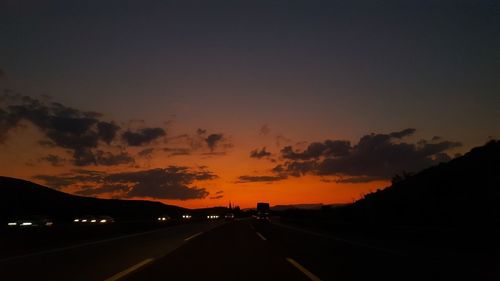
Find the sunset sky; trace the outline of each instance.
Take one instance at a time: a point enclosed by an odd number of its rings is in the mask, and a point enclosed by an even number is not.
[[[359,1],[23,1],[6,0],[0,5],[0,174],[30,180],[65,192],[104,198],[151,199],[186,207],[202,207],[226,205],[231,202],[242,207],[253,207],[257,201],[269,201],[271,205],[303,203],[349,203],[370,191],[387,186],[392,176],[403,171],[414,172],[453,158],[500,135],[500,8],[497,1]]]

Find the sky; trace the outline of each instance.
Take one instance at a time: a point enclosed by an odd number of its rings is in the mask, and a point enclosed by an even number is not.
[[[349,203],[374,190],[388,186],[393,175],[404,172],[413,173],[451,159],[500,136],[500,6],[497,1],[114,1],[22,1],[4,0],[0,4],[0,174],[30,180],[65,192],[102,198],[147,199],[193,208],[226,205],[230,202],[243,207],[253,207],[257,201],[268,201],[271,205],[306,203]]]

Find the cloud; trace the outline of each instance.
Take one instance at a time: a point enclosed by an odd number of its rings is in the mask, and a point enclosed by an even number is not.
[[[39,161],[44,161],[49,163],[53,166],[55,167],[59,167],[63,166],[66,162],[67,160],[59,156],[51,154],[48,155],[39,159]]]
[[[109,193],[117,193],[122,194],[127,192],[130,190],[130,186],[122,184],[105,184],[101,186],[94,188],[95,187],[86,186],[80,190],[76,191],[75,194],[87,196],[91,196]]]
[[[73,158],[73,164],[80,166],[101,164],[108,165],[112,163],[117,163],[130,162],[129,158],[124,157],[125,155],[113,156],[93,151],[100,145],[100,141],[108,144],[115,138],[116,132],[121,128],[113,123],[100,120],[101,114],[90,111],[83,111],[62,105],[62,104],[54,102],[50,103],[26,96],[8,93],[4,93],[1,97],[2,105],[0,108],[0,141],[5,141],[7,134],[10,130],[20,126],[21,121],[26,121],[37,127],[47,139],[41,141],[38,143],[54,147],[58,147],[69,150],[72,154]]]
[[[266,124],[262,126],[259,130],[259,135],[268,135],[271,131],[268,125]]]
[[[145,197],[157,199],[168,199],[179,200],[198,199],[207,197],[209,194],[205,188],[194,186],[195,182],[215,179],[217,176],[209,171],[203,169],[199,170],[193,170],[186,167],[175,166],[171,166],[166,168],[160,168],[130,172],[112,173],[108,173],[85,170],[74,170],[72,173],[55,176],[47,175],[40,175],[33,177],[45,182],[48,186],[59,189],[74,186],[80,186],[84,183],[84,187],[75,193],[86,195],[94,195],[106,193],[119,193],[117,197],[124,198]]]
[[[100,139],[109,144],[115,137],[117,132],[117,131],[121,128],[113,123],[104,122],[100,121],[102,122],[97,123],[97,131],[100,138]]]
[[[36,179],[41,180],[48,186],[55,189],[62,189],[75,184],[97,184],[103,182],[106,173],[102,172],[86,170],[76,169],[70,173],[66,173],[58,175],[37,175],[32,178]]]
[[[95,155],[95,160],[97,165],[112,166],[117,165],[134,163],[135,162],[133,157],[131,157],[128,153],[124,152],[122,152],[118,154],[114,154],[110,152],[106,152],[99,150],[98,150]]]
[[[291,146],[287,146],[282,149],[281,152],[283,158],[294,160],[303,160],[316,159],[322,156],[328,157],[332,157],[343,156],[348,155],[351,145],[349,141],[337,140],[327,140],[322,143],[318,142],[314,142],[308,145],[308,146],[304,151],[300,152],[295,152]]]
[[[214,200],[215,199],[220,199],[224,197],[223,195],[218,195],[210,197],[210,199]]]
[[[153,148],[148,148],[144,149],[139,152],[138,151],[138,156],[146,158],[151,158],[152,155],[155,149]]]
[[[223,139],[223,135],[221,134],[210,134],[205,140],[210,150],[213,152],[214,150],[217,146],[219,142]]]
[[[188,148],[167,148],[169,147],[162,149],[169,154],[169,156],[189,155],[191,154],[192,150]]]
[[[156,139],[165,136],[166,134],[165,130],[161,128],[144,128],[142,129],[141,129],[137,132],[127,131],[122,134],[122,138],[128,145],[133,146],[139,146],[150,143]]]
[[[261,182],[273,182],[282,180],[286,179],[286,176],[279,175],[273,176],[265,176],[267,175],[261,176],[255,176],[245,175],[239,177],[237,182],[235,183],[242,183]]]
[[[299,151],[287,146],[281,150],[281,156],[285,160],[272,170],[276,173],[286,173],[293,176],[299,176],[308,174],[346,177],[340,179],[339,182],[364,182],[382,179],[389,179],[395,174],[404,171],[416,172],[422,169],[450,159],[445,151],[461,146],[460,143],[437,139],[429,141],[421,141],[415,144],[402,141],[402,139],[415,133],[415,129],[409,128],[404,130],[387,134],[372,134],[363,136],[356,145],[351,145],[349,141],[335,140],[329,140],[322,142],[313,142],[306,149]]]
[[[207,134],[207,130],[199,128],[194,134],[184,134],[169,138],[169,147],[163,149],[171,156],[186,155],[194,154],[196,152],[201,152],[202,155],[212,156],[225,155],[228,149],[229,149],[233,146],[227,138],[221,133],[217,133]]]
[[[255,158],[259,159],[271,156],[271,153],[267,151],[265,147],[264,147],[260,150],[256,149],[250,152],[250,156],[251,158]]]

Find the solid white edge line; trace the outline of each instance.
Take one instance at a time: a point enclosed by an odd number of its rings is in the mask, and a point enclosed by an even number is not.
[[[195,234],[184,239],[184,241],[188,241],[202,234],[204,232],[199,232]]]
[[[263,240],[266,241],[267,240],[263,235],[258,232],[255,233]]]
[[[105,279],[105,281],[116,281],[135,271],[136,271],[140,268],[150,263],[154,260],[153,258],[149,258],[137,264],[130,267],[125,270],[118,273],[109,278]]]
[[[308,270],[297,262],[291,258],[286,258],[287,261],[302,272],[305,275],[310,279],[314,281],[321,281],[321,279]]]

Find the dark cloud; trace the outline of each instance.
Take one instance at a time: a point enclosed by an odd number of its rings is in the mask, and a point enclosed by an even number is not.
[[[172,199],[183,200],[204,198],[208,196],[208,191],[204,188],[193,186],[194,181],[203,181],[212,180],[218,176],[206,170],[192,170],[186,167],[172,166],[163,169],[161,168],[139,171],[116,173],[107,173],[84,170],[76,170],[72,173],[57,176],[41,175],[33,177],[43,181],[49,186],[58,189],[84,183],[87,185],[77,193],[84,195],[91,195],[114,192],[120,193],[119,196],[123,198],[143,197],[147,197],[159,199]]]
[[[218,195],[210,197],[210,199],[214,200],[215,199],[220,199],[224,197],[223,195]]]
[[[131,157],[128,153],[124,152],[122,152],[118,154],[114,154],[110,152],[106,152],[99,150],[98,150],[95,155],[95,160],[97,164],[97,165],[112,166],[117,165],[134,163],[135,162],[133,157]]]
[[[225,155],[228,149],[229,149],[233,146],[227,138],[221,133],[216,133],[208,134],[207,130],[199,128],[193,135],[187,134],[180,135],[169,139],[171,141],[170,145],[171,147],[166,148],[163,150],[171,156],[192,154],[198,151],[201,151],[202,155],[215,156],[221,155]],[[207,153],[207,147],[209,151]]]
[[[340,178],[335,180],[336,183],[366,183],[378,180],[384,180],[384,178],[372,177],[362,176],[358,176],[360,177],[342,177]]]
[[[400,139],[404,137],[409,136],[415,133],[416,129],[412,128],[408,128],[401,131],[395,132],[390,133],[389,135],[390,137]]]
[[[117,131],[121,128],[113,123],[104,122],[100,122],[98,123],[97,124],[97,131],[99,136],[101,140],[109,144],[115,137],[117,132]]]
[[[122,138],[128,145],[133,146],[139,146],[150,143],[156,139],[165,136],[166,134],[165,130],[161,128],[144,128],[142,129],[141,129],[137,132],[127,131],[122,134]]]
[[[286,176],[279,175],[275,176],[255,176],[245,175],[239,177],[237,182],[235,183],[242,183],[261,182],[273,182],[282,180],[286,179]]]
[[[266,124],[262,126],[259,130],[259,135],[268,135],[271,131],[268,125]]]
[[[59,167],[64,165],[67,161],[67,160],[59,156],[51,154],[48,155],[39,159],[39,161],[46,162],[50,163],[52,166]]]
[[[147,148],[145,149],[144,149],[138,152],[138,156],[146,158],[151,158],[152,155],[155,149],[153,148]]]
[[[205,140],[208,146],[211,151],[215,151],[214,150],[217,146],[219,142],[223,139],[223,135],[221,134],[210,134]]]
[[[192,151],[192,149],[186,148],[164,148],[163,150],[169,154],[169,156],[190,155]]]
[[[260,150],[256,149],[250,152],[250,156],[251,158],[255,158],[259,159],[271,156],[271,153],[267,151],[265,147],[264,147]]]
[[[214,193],[217,195],[219,195],[224,193],[224,191],[222,190],[220,190]]]
[[[62,105],[54,102],[50,103],[26,96],[8,93],[1,96],[2,106],[0,109],[0,141],[5,140],[8,131],[19,126],[21,121],[28,121],[39,129],[44,134],[47,139],[39,142],[41,144],[46,146],[63,148],[68,150],[72,153],[73,159],[73,164],[78,166],[95,165],[108,165],[128,163],[132,162],[131,158],[124,154],[114,155],[97,150],[100,140],[108,144],[114,139],[116,134],[120,127],[112,123],[100,120],[101,114],[90,111],[83,111]],[[49,161],[56,159],[52,157],[52,159],[45,159]]]
[[[330,140],[321,143],[317,142],[311,144],[305,149],[301,151],[294,150],[291,146],[284,147],[281,152],[284,162],[272,169],[276,173],[285,173],[295,176],[300,176],[306,174],[312,174],[328,176],[341,176],[340,182],[365,182],[380,179],[390,179],[394,174],[404,171],[418,171],[422,169],[450,159],[446,151],[462,145],[457,142],[443,141],[439,139],[432,141],[420,141],[416,144],[404,142],[401,139],[414,134],[415,130],[411,128],[387,134],[372,134],[363,136],[356,145],[352,146],[348,141]]]
[[[102,186],[96,187],[86,186],[80,190],[76,191],[75,194],[87,196],[91,196],[103,194],[108,193],[121,193],[119,194],[127,193],[130,189],[131,188],[127,185],[121,184],[103,184]]]
[[[44,181],[47,186],[56,189],[60,189],[76,184],[92,183],[95,184],[103,182],[104,178],[106,174],[102,172],[78,169],[71,172],[59,175],[37,175],[32,178]]]
[[[318,142],[314,142],[308,145],[308,146],[304,151],[300,152],[295,152],[291,146],[284,147],[281,151],[282,157],[287,159],[294,160],[303,160],[316,159],[323,156],[326,157],[335,157],[348,155],[351,145],[349,141],[337,140],[327,140],[322,143]]]

